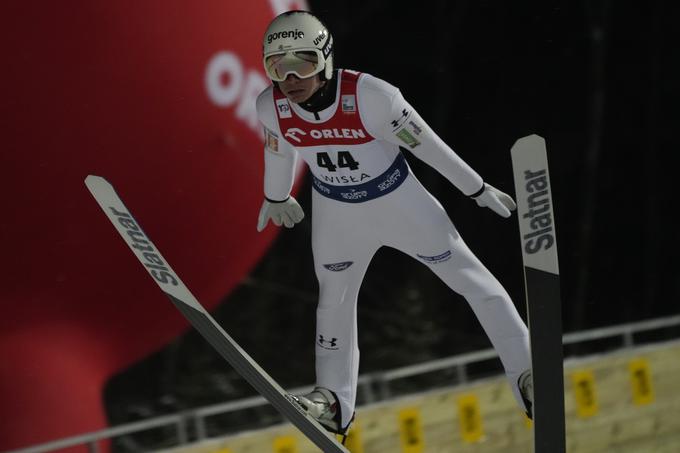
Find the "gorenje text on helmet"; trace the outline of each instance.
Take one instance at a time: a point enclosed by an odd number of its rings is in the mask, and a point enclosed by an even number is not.
[[[304,32],[297,29],[293,30],[288,30],[274,33],[267,35],[267,44],[271,44],[273,40],[284,38],[292,38],[296,40],[304,37]]]

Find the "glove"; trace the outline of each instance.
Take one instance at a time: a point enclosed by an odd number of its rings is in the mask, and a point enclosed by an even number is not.
[[[304,217],[304,213],[301,207],[292,195],[285,200],[281,201],[276,201],[265,199],[259,213],[257,228],[258,232],[264,230],[270,218],[276,226],[284,225],[288,228],[292,228],[297,223],[301,221]]]
[[[499,215],[505,218],[510,217],[512,211],[516,210],[516,205],[512,198],[508,195],[495,188],[488,184],[484,184],[483,188],[476,194],[472,195],[472,196],[480,207],[487,207],[489,208]]]

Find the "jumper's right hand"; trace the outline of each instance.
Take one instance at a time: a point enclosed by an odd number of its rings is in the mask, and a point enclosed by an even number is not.
[[[294,197],[290,196],[286,200],[280,201],[276,201],[265,199],[260,210],[257,227],[258,232],[264,230],[270,218],[277,227],[283,225],[288,228],[292,228],[297,223],[301,221],[304,217],[304,212]]]

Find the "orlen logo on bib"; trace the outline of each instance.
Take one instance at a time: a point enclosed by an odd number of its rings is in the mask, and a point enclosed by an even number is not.
[[[313,139],[317,140],[326,139],[355,139],[357,140],[366,138],[366,132],[362,129],[338,128],[332,128],[330,129],[313,129],[309,130],[309,136]],[[307,133],[298,128],[289,128],[284,135],[299,143],[303,140],[297,135],[307,135]]]
[[[300,144],[301,140],[297,135],[298,134],[302,135],[306,135],[306,132],[298,128],[289,128],[284,135]]]

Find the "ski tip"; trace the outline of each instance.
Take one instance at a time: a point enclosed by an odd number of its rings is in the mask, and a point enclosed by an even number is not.
[[[520,138],[514,143],[510,150],[513,155],[522,154],[529,151],[533,151],[538,150],[545,149],[546,146],[544,138],[536,134],[532,134],[527,136]]]
[[[108,184],[108,181],[104,178],[100,176],[94,175],[88,175],[85,179],[85,183],[88,187],[92,187],[93,185],[102,184]]]
[[[520,145],[525,145],[535,143],[545,143],[545,139],[541,136],[536,134],[531,134],[524,137],[522,137],[516,140],[515,145],[514,143],[513,148]]]

